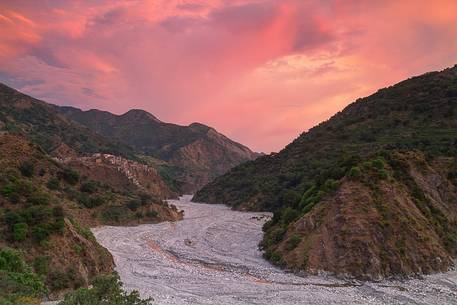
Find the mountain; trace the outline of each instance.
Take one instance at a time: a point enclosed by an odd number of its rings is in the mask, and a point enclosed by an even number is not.
[[[105,111],[95,110],[84,111],[71,107],[57,107],[56,109],[68,118],[85,126],[96,133],[108,138],[113,139],[134,148],[137,152],[146,156],[145,160],[156,166],[164,176],[168,176],[175,181],[175,188],[183,193],[192,193],[218,176],[225,173],[231,168],[243,162],[254,159],[260,155],[253,152],[248,148],[231,140],[210,127],[199,123],[195,123],[185,126],[162,122],[146,111],[134,109],[122,115],[115,115]]]
[[[67,154],[72,155],[79,155],[95,153],[110,153],[116,155],[120,155],[131,159],[135,159],[135,155],[133,150],[127,146],[113,141],[108,140],[92,132],[88,129],[66,118],[55,110],[52,105],[23,94],[5,85],[0,83],[0,130],[5,130],[25,135],[31,140],[39,145],[48,153],[55,155]]]
[[[328,120],[302,134],[279,153],[261,157],[234,168],[197,192],[193,200],[198,202],[225,203],[238,209],[274,211],[274,218],[264,226],[265,234],[262,243],[266,258],[279,265],[292,269],[310,272],[327,271],[340,276],[349,276],[365,279],[376,279],[394,276],[420,274],[446,270],[454,265],[457,253],[457,66],[438,72],[427,73],[381,90],[368,97],[359,99]]]

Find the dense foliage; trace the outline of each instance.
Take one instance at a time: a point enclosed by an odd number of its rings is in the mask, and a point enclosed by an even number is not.
[[[22,256],[18,251],[8,248],[2,248],[0,251],[0,304],[5,305],[31,305],[40,303],[40,298],[45,294],[46,290],[43,282],[39,276],[33,272],[31,267],[26,264]]]

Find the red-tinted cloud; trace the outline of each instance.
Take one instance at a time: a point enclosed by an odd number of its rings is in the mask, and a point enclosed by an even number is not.
[[[196,121],[210,125],[257,150],[267,151],[278,150],[306,129],[330,116],[356,98],[409,76],[455,64],[457,51],[457,5],[455,1],[381,1],[231,0],[77,1],[28,1],[14,0],[0,3],[0,80],[30,94],[51,102],[74,105],[84,108],[97,108],[119,113],[135,108],[146,109],[163,120],[185,124]]]

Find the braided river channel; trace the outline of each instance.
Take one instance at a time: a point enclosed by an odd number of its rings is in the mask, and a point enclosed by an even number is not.
[[[180,221],[142,225],[135,227],[116,227],[106,226],[93,229],[94,234],[99,242],[111,252],[114,258],[117,270],[126,290],[138,290],[142,297],[152,297],[155,304],[175,304],[179,305],[196,304],[226,305],[239,304],[285,304],[404,304],[457,304],[457,271],[427,276],[421,279],[399,280],[389,280],[378,282],[362,282],[337,279],[326,275],[301,277],[279,269],[263,259],[258,244],[262,237],[262,224],[272,216],[268,213],[239,212],[222,205],[191,203],[191,196],[184,196],[177,200],[168,201],[184,211],[184,219]]]

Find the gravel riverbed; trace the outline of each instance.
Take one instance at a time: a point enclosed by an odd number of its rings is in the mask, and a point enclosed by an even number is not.
[[[262,236],[261,226],[271,215],[267,213],[239,212],[222,205],[199,204],[190,202],[191,196],[184,196],[177,200],[169,201],[185,212],[184,220],[172,223],[168,222],[130,227],[101,227],[92,230],[97,240],[111,252],[115,260],[116,268],[127,290],[137,289],[143,297],[153,297],[156,304],[175,304],[179,305],[194,304],[228,305],[237,304],[288,304],[453,304],[457,304],[457,271],[428,276],[423,279],[415,279],[404,281],[384,281],[377,283],[368,282],[364,283],[344,281],[328,276],[316,276],[300,277],[283,271],[273,266],[263,259],[257,246]]]

